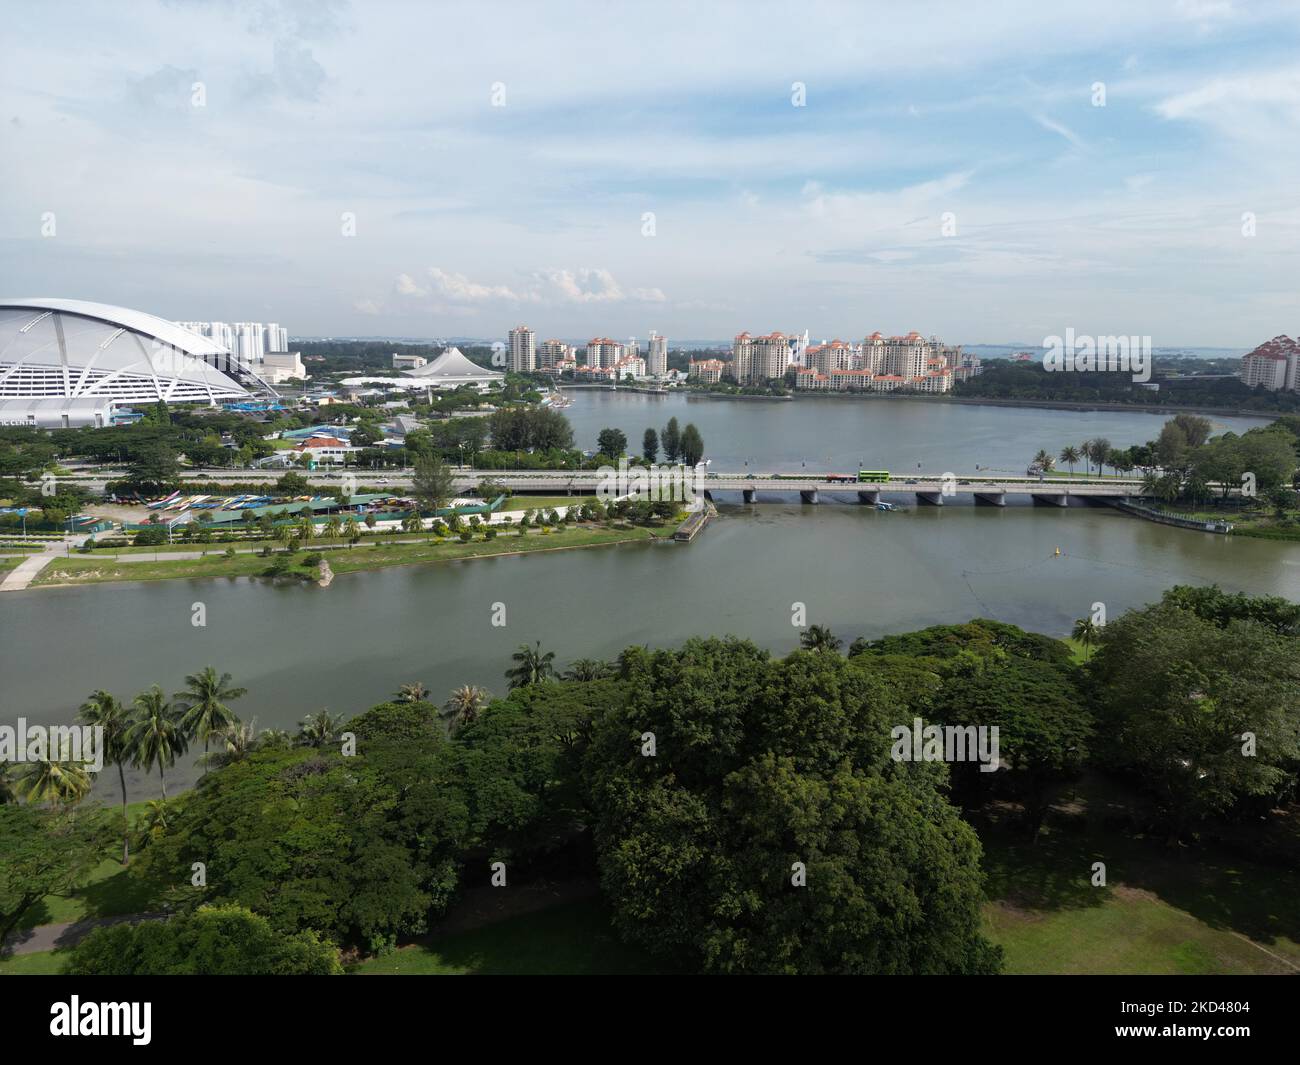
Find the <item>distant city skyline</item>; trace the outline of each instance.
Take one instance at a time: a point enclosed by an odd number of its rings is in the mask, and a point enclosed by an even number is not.
[[[790,15],[752,6],[495,5],[458,7],[253,0],[206,4],[173,0],[77,10],[31,4],[5,13],[13,44],[0,77],[0,296],[86,298],[140,309],[173,321],[290,321],[305,335],[505,338],[523,320],[542,338],[716,337],[721,344],[741,330],[810,329],[815,340],[918,330],[964,345],[1037,344],[1061,332],[1149,335],[1155,348],[1250,349],[1273,336],[1300,333],[1297,251],[1300,235],[1300,8],[1288,3],[1211,0],[1130,3],[883,6],[817,5]]]

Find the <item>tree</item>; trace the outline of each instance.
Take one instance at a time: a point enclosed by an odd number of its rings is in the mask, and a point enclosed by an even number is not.
[[[1095,701],[1103,765],[1130,773],[1159,797],[1168,820],[1168,842],[1174,846],[1201,818],[1226,812],[1250,797],[1275,803],[1292,785],[1295,761],[1300,758],[1296,709],[1300,704],[1300,638],[1277,632],[1269,624],[1231,617],[1222,626],[1185,607],[1186,595],[1174,595],[1141,610],[1131,611],[1107,624],[1088,670]]]
[[[1208,441],[1213,429],[1212,423],[1208,418],[1188,413],[1181,413],[1174,416],[1172,420],[1182,432],[1187,446],[1193,449],[1201,447]]]
[[[491,700],[490,693],[482,688],[471,685],[463,685],[453,690],[440,715],[446,728],[448,735],[453,735],[462,727],[473,724]]]
[[[60,808],[46,809],[31,805],[9,803],[0,805],[0,919],[0,943],[5,940],[28,909],[46,895],[71,889],[112,852],[120,832],[120,823],[116,815],[102,809],[70,810]]]
[[[1099,474],[1104,474],[1104,464],[1112,449],[1110,441],[1105,438],[1097,438],[1089,442],[1089,456],[1093,464],[1097,465]]]
[[[435,454],[430,454],[417,460],[414,473],[412,493],[422,506],[432,512],[446,508],[454,497],[454,471]]]
[[[804,650],[838,652],[843,644],[842,640],[835,636],[828,627],[819,625],[812,625],[800,637],[800,645]]]
[[[221,748],[211,754],[204,754],[203,761],[204,766],[218,768],[243,760],[260,745],[255,721],[233,723],[220,733],[218,737],[221,742]]]
[[[299,724],[298,741],[300,745],[319,748],[335,741],[342,728],[345,719],[340,715],[332,715],[324,709],[314,714],[307,714]]]
[[[205,760],[211,736],[225,732],[238,721],[238,716],[225,704],[247,694],[247,689],[233,685],[231,673],[219,674],[209,665],[196,674],[185,676],[185,689],[172,695],[179,702],[180,722],[187,741],[194,736],[202,740]]]
[[[1088,660],[1092,646],[1096,643],[1101,629],[1090,616],[1075,621],[1072,633],[1072,638],[1079,642],[1084,647],[1085,661]]]
[[[1072,445],[1068,445],[1061,450],[1059,458],[1061,462],[1068,464],[1071,476],[1073,475],[1075,465],[1081,457],[1079,449]]]
[[[1035,842],[1056,788],[1077,775],[1085,763],[1093,722],[1073,679],[1075,670],[1055,664],[1013,655],[972,673],[964,671],[951,674],[931,702],[933,718],[949,726],[998,729],[999,772],[986,772],[974,761],[953,763],[953,776],[971,793],[1002,793],[1022,803],[1029,840]]]
[[[1080,453],[1085,461],[1085,476],[1089,476],[1091,469],[1091,458],[1093,446],[1093,441],[1089,440],[1084,440],[1079,448]]]
[[[55,752],[51,751],[48,758],[27,763],[18,778],[18,791],[28,802],[61,805],[71,805],[80,802],[91,790],[92,782],[83,762],[54,757]]]
[[[116,764],[119,774],[123,820],[127,821],[128,798],[125,777],[125,765],[129,758],[128,735],[131,721],[129,713],[122,703],[109,693],[101,689],[93,692],[80,708],[78,716],[81,723],[102,729],[102,741],[105,764]],[[129,832],[124,832],[122,865],[127,865],[129,861]]]
[[[177,450],[164,439],[154,439],[138,447],[128,468],[126,480],[130,486],[141,492],[157,491],[170,488],[176,484],[180,471]]]
[[[517,664],[505,672],[511,690],[524,686],[543,683],[555,677],[555,672],[553,664],[555,656],[554,651],[541,652],[540,640],[532,647],[522,644],[512,656],[512,660]]]
[[[132,723],[127,734],[127,742],[133,765],[147,773],[156,765],[160,775],[162,799],[166,800],[165,769],[175,763],[176,758],[188,749],[188,738],[181,722],[181,712],[169,702],[161,687],[157,684],[136,696],[133,703]]]
[[[597,680],[610,675],[611,671],[609,664],[598,660],[583,658],[574,661],[564,675],[564,679],[582,682]]]
[[[351,545],[354,545],[359,542],[362,536],[361,528],[355,517],[349,517],[344,528],[344,534]]]
[[[704,451],[704,443],[698,430],[693,423],[687,425],[681,434],[680,450],[682,462],[688,466],[695,466],[703,459]]]
[[[395,695],[396,701],[410,703],[423,701],[428,694],[428,689],[420,682],[403,683]]]
[[[625,454],[627,449],[627,437],[620,429],[606,428],[598,433],[597,448],[598,453],[608,456],[612,459],[616,459]]]
[[[776,662],[750,643],[733,640],[689,640],[680,651],[625,650],[621,663],[623,696],[591,721],[592,737],[583,759],[595,811],[595,837],[603,892],[611,904],[614,925],[625,938],[678,965],[717,973],[976,973],[997,971],[1001,953],[981,936],[980,846],[977,837],[943,796],[944,767],[924,762],[902,766],[890,759],[888,739],[896,707],[885,685],[840,656],[800,651]],[[644,734],[656,737],[656,758],[643,756]]]
[[[73,948],[65,973],[72,975],[98,976],[245,975],[279,976],[292,975],[342,975],[338,948],[310,930],[287,934],[276,931],[266,918],[238,905],[202,906],[195,913],[176,916],[167,921],[146,921],[136,924],[125,923],[94,930]]]
[[[1044,473],[1051,471],[1054,465],[1054,461],[1050,454],[1044,449],[1040,449],[1033,458],[1033,464],[1037,466]]]
[[[668,463],[676,463],[681,455],[681,432],[676,416],[670,418],[662,433],[660,438],[665,458]]]
[[[644,460],[648,463],[653,464],[657,461],[659,450],[659,444],[658,435],[655,429],[651,427],[646,429],[643,436],[642,453]]]

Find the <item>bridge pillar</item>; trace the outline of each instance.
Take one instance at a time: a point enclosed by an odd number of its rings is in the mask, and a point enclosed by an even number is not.
[[[811,490],[800,490],[801,502],[809,504],[819,504],[819,499],[818,490],[814,488]]]
[[[1031,497],[1033,501],[1034,505],[1047,505],[1061,507],[1068,507],[1068,498],[1065,494],[1053,495],[1032,494]]]
[[[864,491],[857,491],[858,502],[863,505],[873,506],[879,501],[880,491],[866,490]]]
[[[756,502],[757,490],[752,488],[742,489],[743,500],[745,504],[752,504]]]
[[[925,492],[919,491],[915,493],[918,505],[943,506],[943,496],[941,491]]]
[[[990,492],[986,493],[974,493],[974,501],[977,506],[985,506],[1006,507],[1005,493],[999,492]]]

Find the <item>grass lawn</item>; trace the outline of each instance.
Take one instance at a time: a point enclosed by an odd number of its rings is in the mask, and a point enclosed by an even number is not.
[[[989,901],[984,912],[985,933],[1006,951],[1006,972],[1022,974],[1291,974],[1300,971],[1300,874],[1207,850],[1170,851],[1161,840],[1056,826],[1033,847],[999,829],[983,832]],[[1078,794],[1099,821],[1106,801],[1106,788],[1084,781]],[[1091,886],[1093,862],[1105,862],[1107,887]]]
[[[17,566],[24,559],[13,557],[0,557],[0,573],[3,573]]]
[[[596,495],[576,496],[515,495],[506,499],[500,510],[504,512],[524,511],[539,508],[550,509],[598,502]]]
[[[663,972],[663,966],[636,949],[622,944],[609,927],[608,912],[599,900],[587,899],[525,915],[438,940],[435,944],[408,947],[353,967],[349,972],[365,975],[439,975],[494,974],[547,975],[584,974],[611,975]]]
[[[426,534],[406,543],[361,543],[354,547],[325,551],[325,556],[334,572],[338,573],[420,563],[640,541],[671,536],[678,523],[670,522],[647,527],[607,528],[600,525],[567,526],[560,532],[531,530],[521,538],[515,529],[501,531],[493,541],[478,539],[465,544],[451,537],[441,541]],[[75,556],[51,562],[36,580],[37,585],[231,576],[257,576],[273,562],[254,553],[239,553],[229,559],[219,550],[205,558],[131,562],[116,562],[110,557]]]
[[[68,956],[67,951],[57,950],[0,958],[0,976],[11,975],[56,975],[61,973],[63,965]]]

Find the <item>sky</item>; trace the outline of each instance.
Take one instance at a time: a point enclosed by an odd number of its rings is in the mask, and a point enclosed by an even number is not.
[[[547,337],[728,338],[739,332],[809,332],[813,340],[918,331],[957,343],[1039,342],[1055,333],[1149,335],[1154,346],[1251,347],[1279,333],[1300,334],[1300,4],[1220,0],[952,3],[346,3],[341,0],[125,0],[97,6],[50,1],[7,7],[5,61],[0,67],[0,297],[63,296],[120,304],[179,320],[276,320],[295,334],[499,338],[520,323]]]

